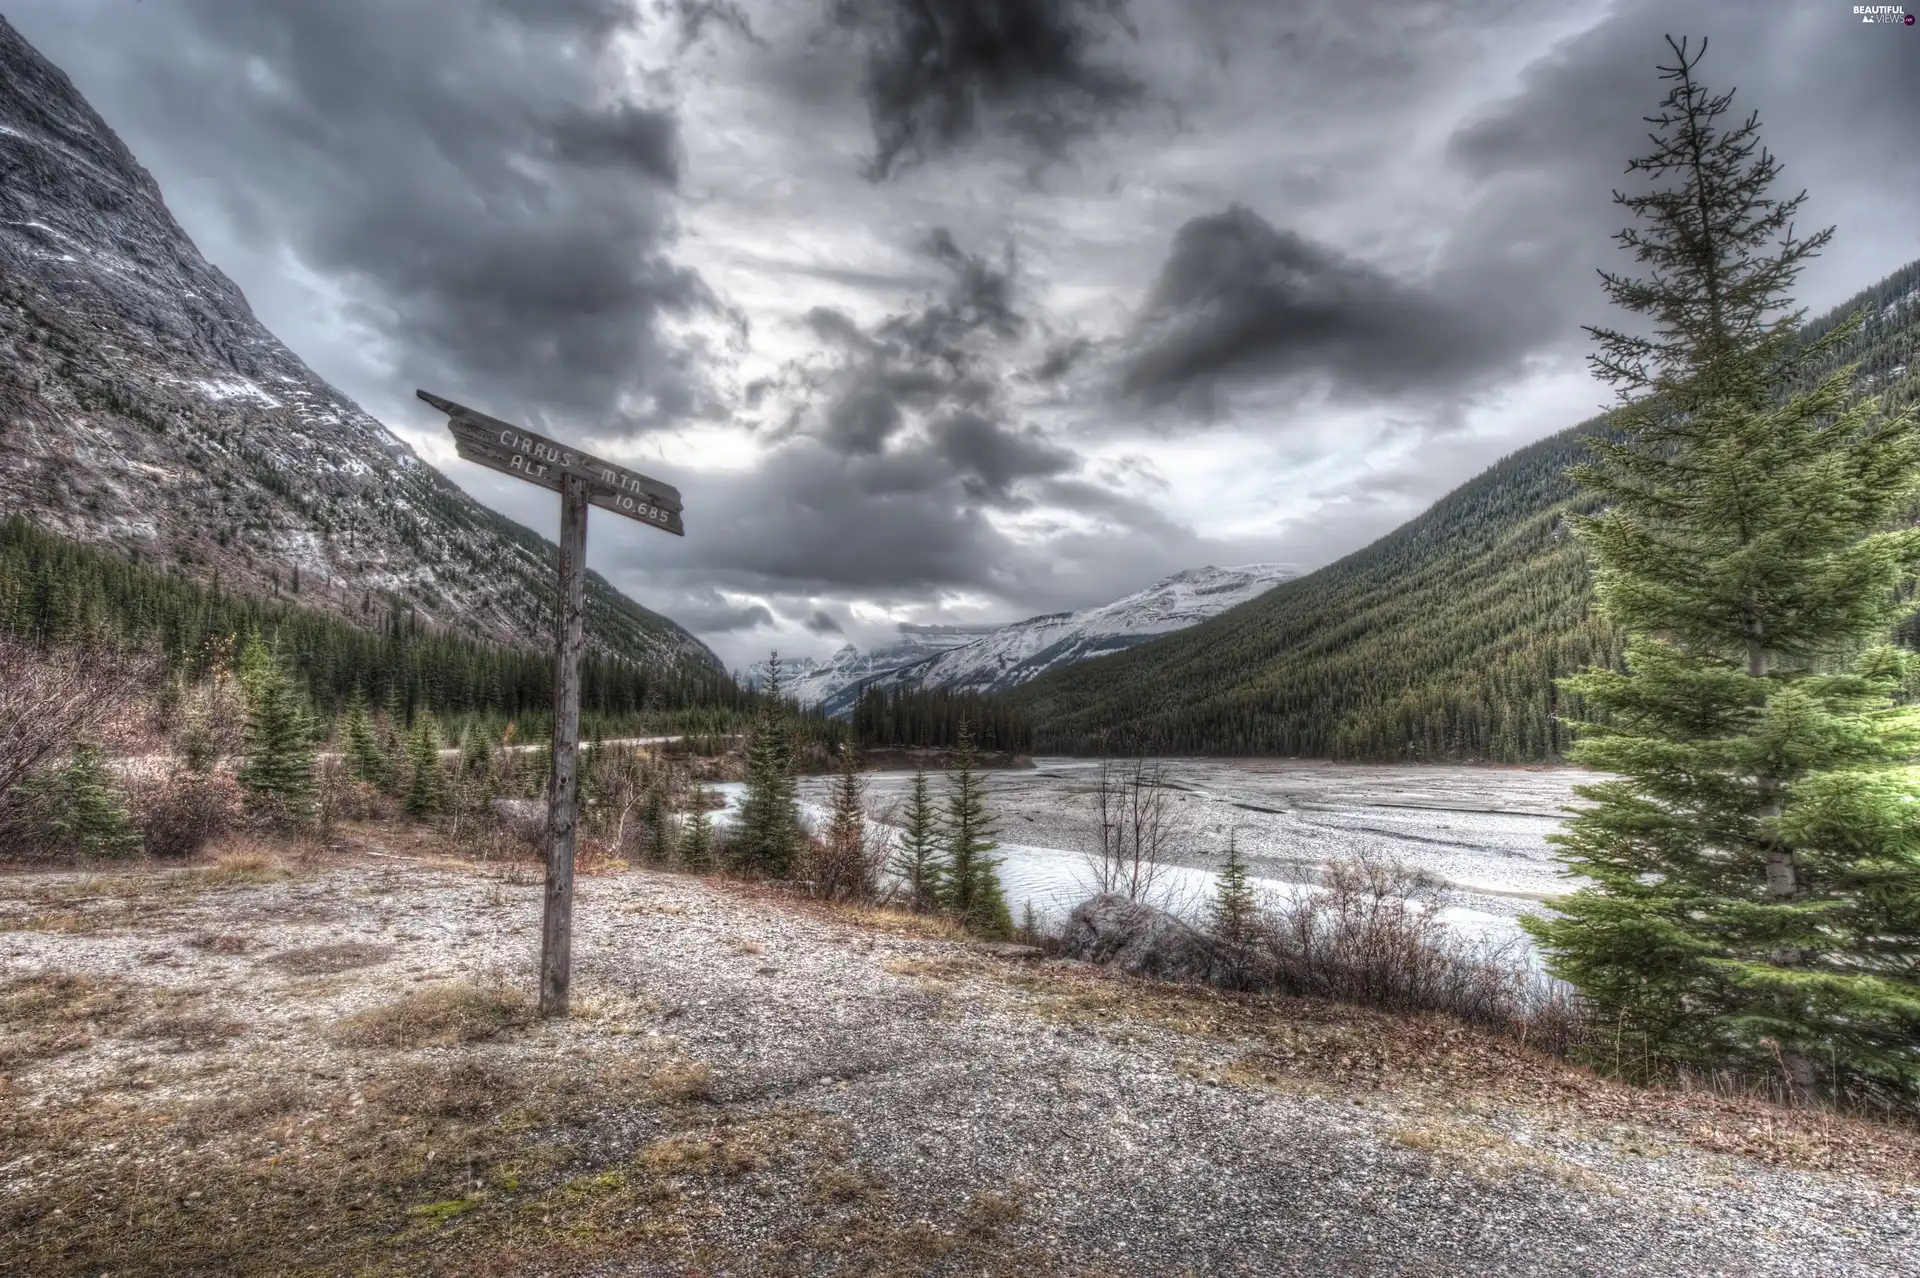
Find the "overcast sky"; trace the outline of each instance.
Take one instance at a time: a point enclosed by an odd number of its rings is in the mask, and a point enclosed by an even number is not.
[[[549,430],[676,483],[687,500],[685,541],[599,514],[589,558],[632,596],[697,631],[729,662],[885,640],[899,623],[1000,621],[1108,601],[1185,566],[1282,560],[1310,570],[1388,531],[1503,454],[1591,415],[1607,394],[1586,375],[1583,325],[1609,319],[1592,270],[1615,262],[1612,191],[1643,142],[1666,32],[1712,36],[1703,76],[1758,112],[1813,225],[1838,224],[1836,243],[1802,278],[1801,301],[1818,310],[1920,255],[1920,29],[1867,24],[1828,0],[1654,0],[1574,6],[1559,0],[324,0],[0,0],[7,17],[65,71],[156,176],[180,222],[292,349],[481,499],[551,535],[552,496],[454,460],[442,419],[411,397],[416,385]]]

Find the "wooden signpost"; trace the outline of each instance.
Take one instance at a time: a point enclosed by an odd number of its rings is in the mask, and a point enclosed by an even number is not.
[[[599,506],[676,535],[684,535],[680,494],[672,486],[419,389],[417,397],[447,414],[460,457],[555,491],[561,495],[552,752],[549,792],[547,876],[543,925],[539,1010],[542,1016],[563,1016],[567,1012],[577,811],[580,683],[580,658],[584,640],[585,550],[588,506]]]

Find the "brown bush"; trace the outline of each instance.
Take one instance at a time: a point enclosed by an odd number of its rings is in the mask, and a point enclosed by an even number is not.
[[[150,671],[149,664],[110,653],[37,649],[10,635],[0,633],[0,806],[19,783],[79,740],[97,741],[114,750],[137,738],[145,714],[140,695]]]
[[[316,766],[316,816],[322,830],[329,829],[338,821],[372,821],[389,820],[397,816],[398,806],[394,799],[369,782],[354,779],[338,758],[324,756]]]
[[[1448,896],[1444,885],[1428,874],[1396,862],[1365,857],[1335,861],[1327,867],[1319,891],[1304,891],[1266,910],[1258,947],[1264,984],[1289,993],[1326,998],[1399,1012],[1438,1012],[1484,1027],[1517,1030],[1550,1050],[1568,1043],[1578,1028],[1570,992],[1524,962],[1523,942],[1475,943],[1449,928],[1440,913]]]
[[[146,855],[167,860],[194,856],[238,826],[242,811],[242,792],[231,776],[219,773],[195,773],[182,768],[159,775],[136,775],[128,778],[128,801]]]

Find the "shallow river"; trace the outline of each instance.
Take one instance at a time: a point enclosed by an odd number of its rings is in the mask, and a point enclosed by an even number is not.
[[[1519,935],[1516,916],[1573,885],[1560,875],[1547,840],[1588,774],[1569,768],[1430,765],[1360,765],[1308,760],[1189,760],[1168,760],[1162,767],[1180,834],[1178,853],[1156,888],[1161,904],[1190,916],[1208,900],[1231,834],[1265,894],[1308,891],[1319,867],[1338,857],[1371,854],[1424,869],[1449,885],[1444,915],[1455,928],[1499,942]],[[987,772],[988,801],[999,832],[1000,874],[1016,919],[1029,902],[1042,920],[1056,920],[1093,891],[1089,855],[1098,848],[1094,798],[1100,765],[1092,760],[1042,758],[1032,770]],[[911,785],[910,772],[867,773],[869,814],[883,819]],[[800,788],[807,817],[820,824],[829,778],[804,778]],[[721,786],[731,809],[738,801],[739,785]]]

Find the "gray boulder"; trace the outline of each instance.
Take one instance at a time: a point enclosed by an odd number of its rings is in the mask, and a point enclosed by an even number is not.
[[[1235,988],[1245,985],[1248,973],[1247,955],[1203,933],[1165,911],[1115,894],[1106,894],[1081,903],[1068,915],[1061,938],[1060,956],[1116,967],[1132,975],[1157,980]]]

